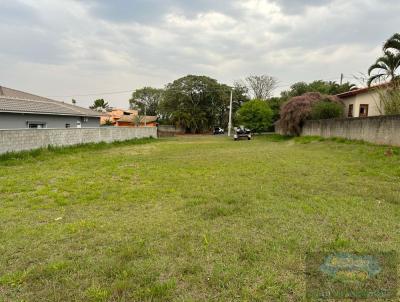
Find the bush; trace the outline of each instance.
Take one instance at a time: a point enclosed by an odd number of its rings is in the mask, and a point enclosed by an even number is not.
[[[342,117],[343,115],[344,109],[342,104],[324,101],[322,101],[313,105],[311,114],[311,118],[315,120],[324,119],[328,119]]]
[[[339,104],[343,106],[343,104],[341,100],[335,96],[330,96],[319,94],[321,93],[314,92],[310,93],[306,93],[301,96],[293,97],[286,103],[281,107],[281,119],[277,122],[277,126],[280,128],[281,134],[288,135],[300,135],[301,131],[304,121],[310,118],[313,106],[317,103],[322,101],[326,102],[330,102]]]
[[[272,123],[272,119],[273,113],[271,109],[265,101],[259,100],[253,100],[247,102],[237,111],[236,116],[238,122],[251,130],[259,133],[266,130]]]
[[[383,113],[382,111],[381,114],[390,115],[395,115],[400,114],[400,89],[393,87],[394,88],[389,88],[386,90],[382,90],[378,92],[380,97],[381,105],[380,107],[383,109]]]

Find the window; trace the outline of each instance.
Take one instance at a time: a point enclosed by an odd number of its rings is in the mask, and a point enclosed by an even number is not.
[[[26,124],[27,122],[27,127],[33,129],[40,129],[45,128],[47,127],[46,122],[38,121],[27,121]]]
[[[348,116],[349,118],[353,117],[353,115],[354,105],[352,104],[349,105]]]
[[[76,128],[82,128],[81,121],[77,121],[76,126]]]
[[[359,117],[368,117],[368,113],[369,105],[367,104],[361,104],[360,107],[359,113]]]
[[[65,128],[70,128],[70,124],[68,122],[65,126]]]

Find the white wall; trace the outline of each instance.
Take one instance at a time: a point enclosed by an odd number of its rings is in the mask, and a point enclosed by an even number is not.
[[[378,116],[362,118],[355,118],[315,120],[310,120],[306,121],[302,129],[302,136],[310,136],[337,137],[355,140],[361,140],[377,144],[400,146],[400,115],[393,116]]]
[[[359,117],[360,105],[363,104],[368,104],[369,106],[368,112],[368,116],[377,116],[382,115],[379,109],[380,107],[380,100],[379,93],[376,91],[371,91],[364,93],[353,96],[342,100],[345,106],[345,111],[343,116],[348,117],[349,105],[353,103],[353,117]]]
[[[122,141],[138,138],[157,137],[157,127],[139,127],[135,128],[125,127],[99,127],[97,128],[83,128],[79,129],[75,128],[63,129],[30,129],[8,130],[0,130],[0,154],[8,152],[37,149],[49,146],[66,146],[90,143]]]

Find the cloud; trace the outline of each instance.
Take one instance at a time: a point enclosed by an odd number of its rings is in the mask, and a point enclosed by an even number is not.
[[[311,7],[318,7],[330,4],[330,3],[335,2],[332,0],[276,0],[275,3],[277,3],[282,9],[285,13],[294,14],[300,14],[304,13],[304,10]]]
[[[184,14],[189,17],[193,17],[200,13],[212,11],[234,12],[232,1],[226,0],[218,0],[220,1],[210,0],[189,1],[183,0],[131,0],[133,1],[119,0],[110,1],[106,0],[90,0],[88,6],[92,14],[97,17],[100,17],[113,22],[129,22],[127,23],[137,22],[143,24],[147,24],[160,23],[161,17],[171,13],[177,13]]]
[[[344,73],[348,76],[367,69],[379,53],[381,44],[399,28],[400,22],[397,16],[400,6],[399,1],[359,0],[350,1],[336,0],[296,1],[292,0],[210,0],[196,1],[174,0],[118,0],[114,1],[98,0],[79,1],[63,0],[2,0],[0,4],[0,35],[2,39],[0,85],[10,86],[49,96],[67,95],[63,100],[70,100],[70,95],[133,89],[149,85],[160,87],[178,77],[188,74],[206,74],[228,84],[249,74],[265,73],[276,76],[285,85],[302,80],[327,79]],[[115,105],[126,107],[129,93],[112,95],[103,95]],[[90,96],[79,99],[82,105],[89,105],[96,96]]]

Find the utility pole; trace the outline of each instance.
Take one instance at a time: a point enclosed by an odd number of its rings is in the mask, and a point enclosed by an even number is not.
[[[343,83],[344,75],[345,74],[341,73],[340,84],[341,86]]]
[[[232,105],[233,101],[233,89],[231,89],[230,95],[230,99],[229,116],[228,130],[228,134],[229,138],[231,136],[232,120],[232,111],[233,103]]]

